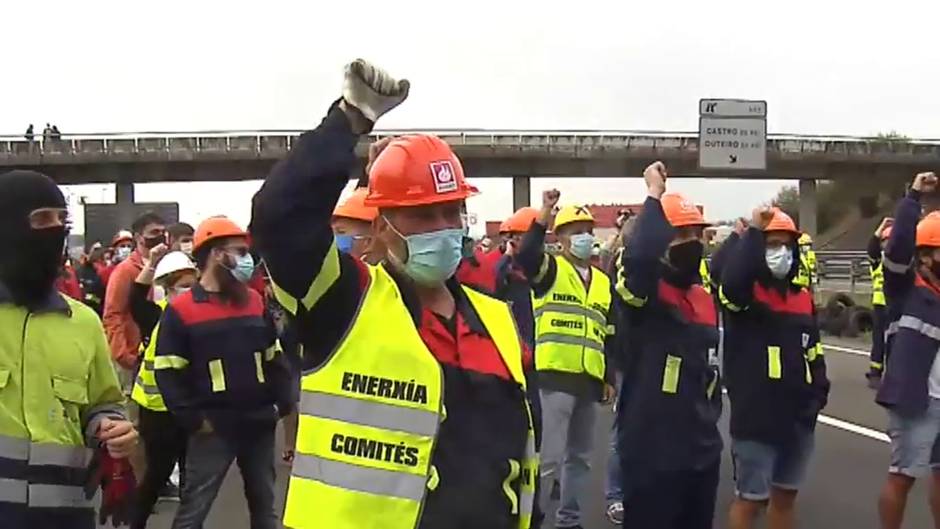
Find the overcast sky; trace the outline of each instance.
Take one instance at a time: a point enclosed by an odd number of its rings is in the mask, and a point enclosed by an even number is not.
[[[697,128],[697,101],[703,97],[767,99],[769,132],[869,135],[892,130],[914,137],[940,137],[940,70],[937,66],[939,3],[934,0],[848,3],[834,0],[792,0],[776,3],[731,0],[638,2],[454,1],[239,2],[235,1],[87,2],[44,0],[40,2],[7,2],[4,9],[1,133],[20,135],[28,123],[55,122],[64,133],[77,132],[296,129],[314,126],[340,90],[343,64],[360,55],[413,82],[410,99],[380,122],[379,127],[666,130],[691,131]],[[225,212],[246,223],[250,193],[258,184],[138,185],[137,200],[179,199],[184,219],[196,222],[201,216]],[[731,218],[772,197],[782,182],[687,181],[672,185],[704,205],[711,219]],[[641,180],[589,181],[533,181],[533,195],[549,184],[560,187],[565,202],[638,202],[645,196]],[[486,194],[470,206],[483,218],[502,218],[511,211],[511,190],[508,180],[477,182]],[[74,190],[95,200],[109,191]]]

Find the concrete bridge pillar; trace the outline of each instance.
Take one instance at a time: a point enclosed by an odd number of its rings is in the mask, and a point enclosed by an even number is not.
[[[527,176],[513,176],[513,211],[530,205],[531,195],[531,179]]]
[[[815,179],[801,179],[799,183],[799,201],[800,228],[803,232],[809,234],[814,240],[817,235],[817,188]]]
[[[131,182],[118,180],[116,184],[117,223],[123,229],[129,229],[136,216],[134,206],[135,201],[134,190],[134,184]]]

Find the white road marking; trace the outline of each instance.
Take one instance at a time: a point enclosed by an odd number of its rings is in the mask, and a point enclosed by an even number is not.
[[[820,414],[818,417],[818,422],[840,429],[886,443],[890,443],[890,439],[888,435],[880,431],[852,423],[836,418]]]
[[[829,426],[856,434],[885,443],[890,443],[890,438],[886,433],[870,428],[829,416],[820,414],[817,421]],[[831,350],[866,357],[870,355],[869,351],[839,346],[823,343],[823,348]]]
[[[823,348],[835,351],[847,353],[862,356],[868,357],[870,354],[870,352],[857,349],[839,346],[823,343]]]

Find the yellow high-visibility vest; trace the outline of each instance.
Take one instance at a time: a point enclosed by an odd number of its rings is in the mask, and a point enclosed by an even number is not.
[[[110,352],[99,318],[92,309],[66,296],[61,296],[60,305],[53,309],[31,312],[6,300],[0,301],[0,457],[5,462],[0,467],[0,501],[5,503],[5,514],[19,509],[58,512],[56,526],[84,526],[91,524],[95,503],[83,492],[92,451],[85,445],[90,431],[92,438],[102,417],[124,418],[123,396],[111,361]],[[10,520],[2,518],[0,526],[9,528]]]
[[[283,524],[293,529],[413,529],[418,526],[426,494],[437,487],[439,479],[431,460],[440,425],[444,418],[443,369],[422,340],[393,278],[380,266],[369,266],[370,279],[358,312],[341,344],[323,366],[302,377],[298,435]],[[463,289],[496,345],[517,384],[523,389],[519,398],[530,419],[526,447],[520,446],[520,461],[510,461],[511,472],[502,485],[518,518],[518,529],[530,528],[538,461],[530,412],[524,396],[525,383],[520,340],[507,304],[467,288]]]
[[[703,258],[700,261],[699,269],[699,273],[702,283],[703,288],[710,293],[712,292],[712,280],[708,262]]]
[[[796,285],[811,289],[818,283],[817,272],[817,257],[815,252],[810,244],[799,244],[799,251],[800,260],[798,274],[794,277],[793,282]]]
[[[611,302],[610,281],[606,274],[592,266],[590,285],[586,288],[578,271],[565,257],[555,257],[557,272],[554,284],[544,296],[536,298],[534,307],[536,319],[536,369],[540,371],[556,371],[572,373],[585,373],[597,379],[604,380],[605,369],[604,342],[608,332],[608,314]]]
[[[886,306],[886,298],[884,292],[884,271],[883,262],[879,262],[878,266],[871,268],[870,272],[872,284],[872,304],[878,306]]]
[[[154,366],[157,339],[159,328],[159,322],[154,327],[147,345],[143,352],[143,359],[130,397],[141,406],[152,411],[164,412],[168,411],[156,382]],[[166,308],[168,300],[164,299],[156,302],[162,312]]]

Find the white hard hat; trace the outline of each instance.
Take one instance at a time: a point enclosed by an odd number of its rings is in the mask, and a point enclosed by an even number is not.
[[[154,280],[159,281],[176,272],[185,270],[196,271],[196,267],[188,256],[184,253],[180,251],[173,251],[165,255],[159,262],[155,270]]]

